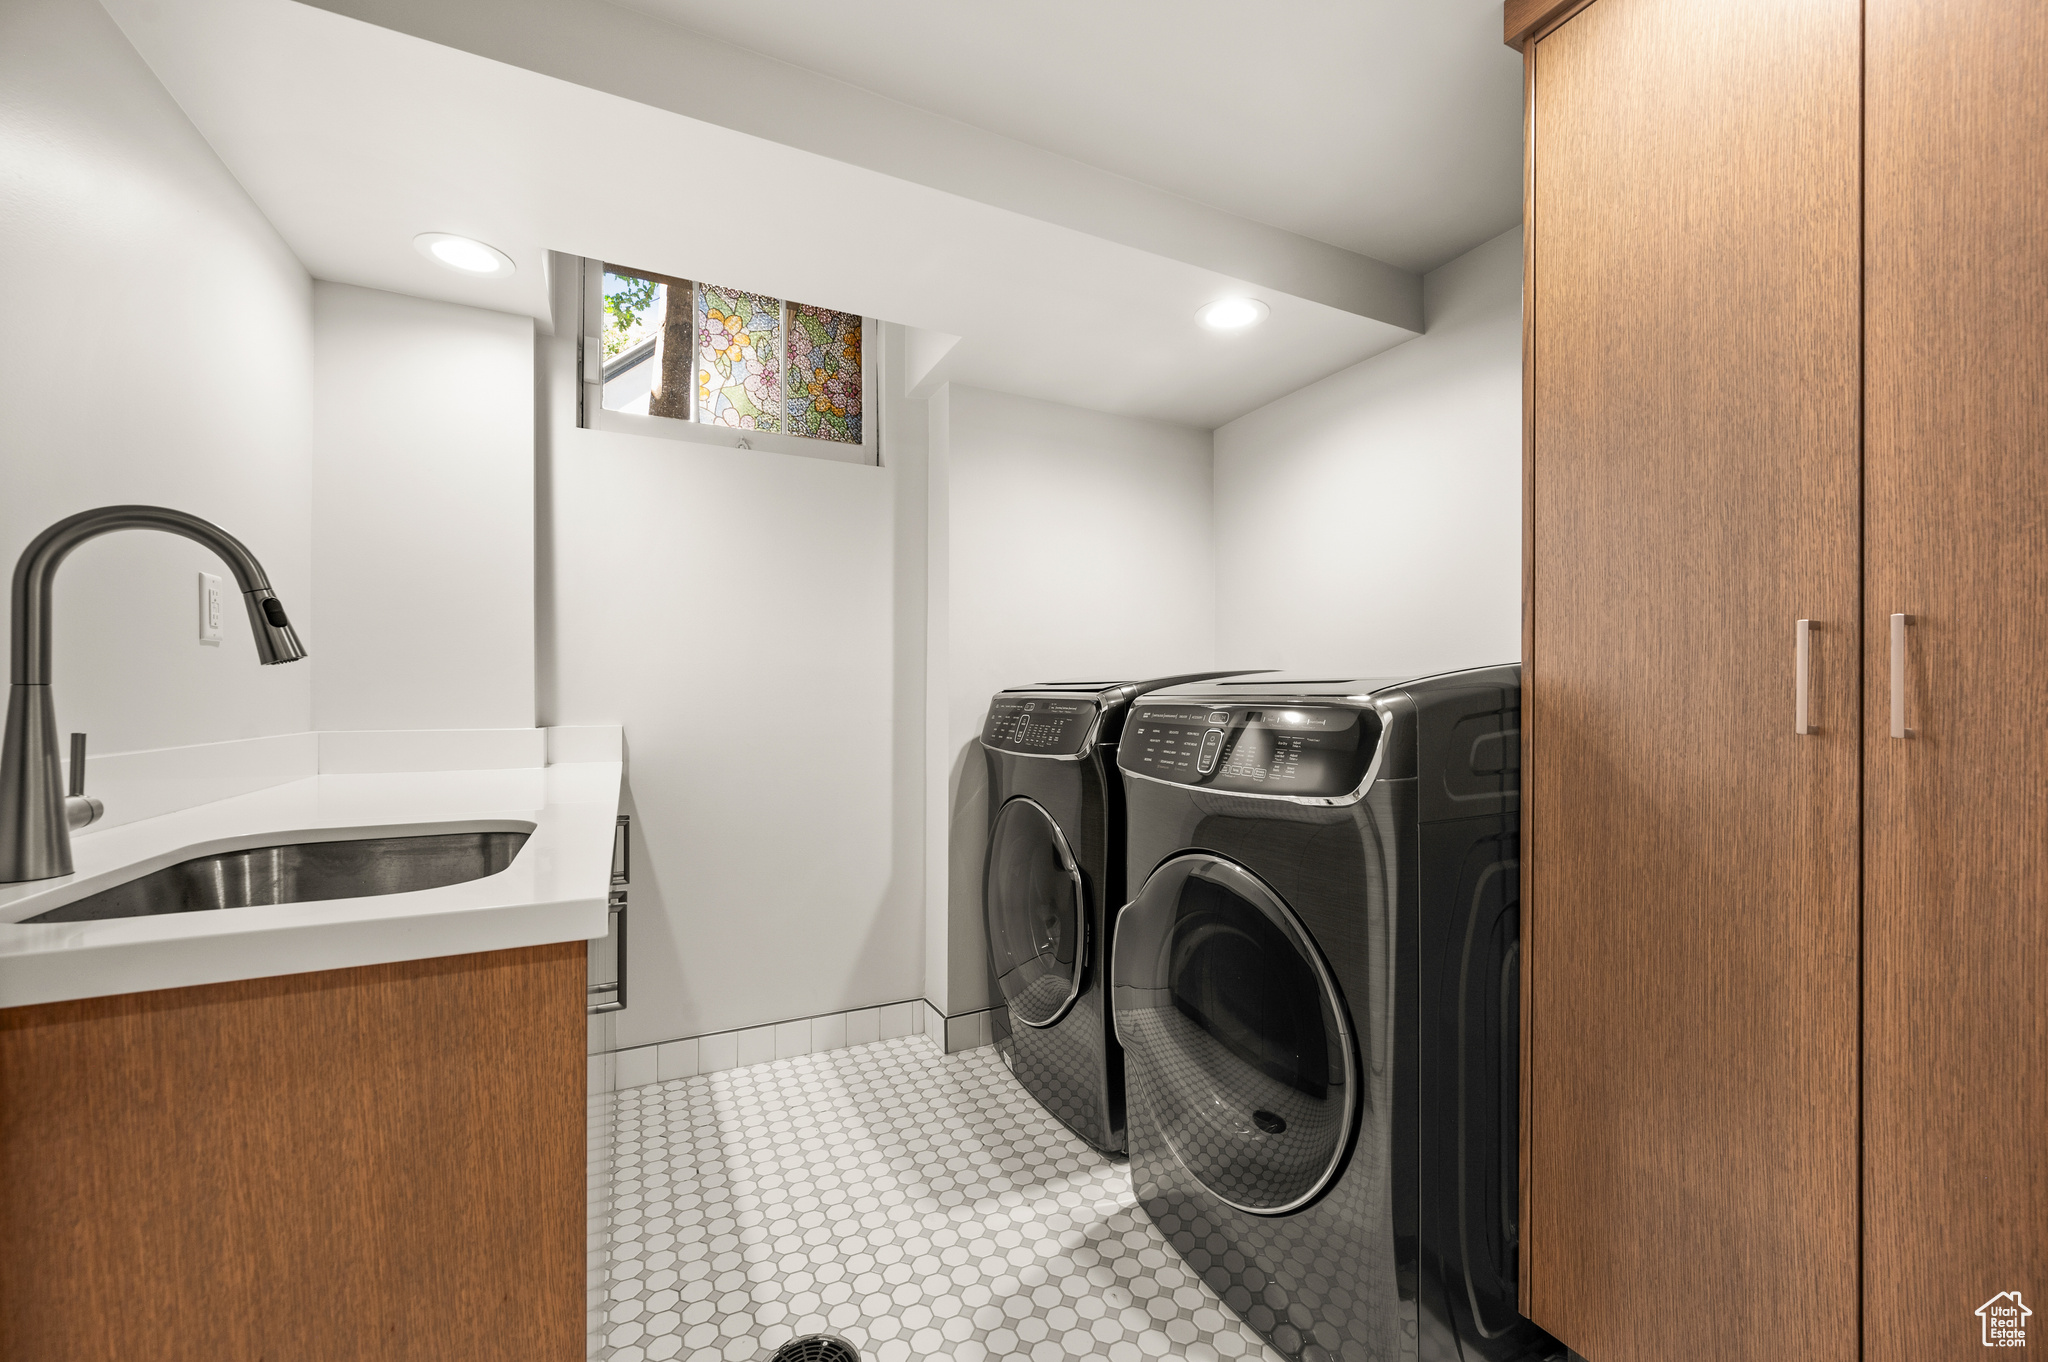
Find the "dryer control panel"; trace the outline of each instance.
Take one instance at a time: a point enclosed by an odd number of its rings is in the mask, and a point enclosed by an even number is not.
[[[1001,751],[1040,756],[1072,756],[1081,753],[1095,722],[1099,707],[1094,701],[1077,698],[1000,694],[993,699],[981,737],[984,745]]]
[[[1117,763],[1124,771],[1181,784],[1239,793],[1331,798],[1352,794],[1363,783],[1379,738],[1380,717],[1371,710],[1326,705],[1224,704],[1207,706],[1178,703],[1156,706],[1140,704],[1129,716]]]

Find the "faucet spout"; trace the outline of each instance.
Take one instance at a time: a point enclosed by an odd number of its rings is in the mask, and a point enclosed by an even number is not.
[[[61,782],[58,736],[50,690],[52,647],[51,604],[55,570],[76,546],[101,534],[128,529],[154,529],[191,539],[209,548],[225,562],[241,589],[260,663],[273,666],[307,656],[259,561],[237,538],[204,519],[168,508],[131,505],[91,509],[55,523],[29,544],[16,564],[11,594],[10,688],[0,760],[0,885],[70,874],[73,864]]]

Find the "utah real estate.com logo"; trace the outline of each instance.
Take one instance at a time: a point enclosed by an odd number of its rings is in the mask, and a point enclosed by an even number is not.
[[[1982,1322],[1982,1341],[1984,1347],[2023,1348],[2027,1346],[2026,1321],[2033,1312],[2024,1304],[2020,1291],[2006,1291],[1995,1296],[1974,1312]]]

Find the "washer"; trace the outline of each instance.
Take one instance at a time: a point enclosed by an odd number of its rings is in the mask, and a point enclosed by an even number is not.
[[[1115,771],[1115,747],[1131,700],[1157,686],[1237,674],[1212,672],[1143,681],[1067,681],[1012,688],[994,696],[982,732],[991,815],[982,889],[992,996],[1004,1005],[994,1010],[994,1041],[1017,1078],[1052,1114],[1099,1150],[1121,1154],[1125,1145],[1122,1059],[1106,1013],[1104,986],[1111,915],[1124,899],[1123,785]]]
[[[1562,1359],[1565,1349],[1516,1311],[1519,667],[1503,666],[1418,679],[1306,680],[1269,676],[1160,689],[1134,702],[1117,757],[1127,793],[1129,883],[1142,887],[1118,917],[1112,967],[1114,1024],[1126,1053],[1130,1166],[1140,1204],[1190,1265],[1283,1355],[1303,1361]]]

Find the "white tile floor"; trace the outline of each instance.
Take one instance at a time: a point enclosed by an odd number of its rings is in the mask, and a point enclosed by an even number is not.
[[[1125,1165],[1101,1157],[1041,1111],[987,1046],[948,1056],[921,1034],[636,1088],[617,1095],[608,1329],[597,1356],[611,1362],[760,1362],[799,1333],[837,1332],[873,1362],[1057,1362],[1069,1358],[1281,1361],[1181,1261],[1135,1205]]]

